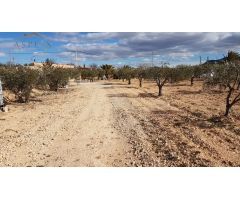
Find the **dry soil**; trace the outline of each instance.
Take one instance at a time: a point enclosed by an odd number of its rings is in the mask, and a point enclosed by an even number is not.
[[[10,103],[8,113],[0,113],[0,166],[99,166],[240,166],[240,128],[239,105],[228,119],[218,117],[224,110],[224,94],[206,92],[202,90],[201,83],[196,82],[194,87],[190,87],[187,82],[176,85],[165,85],[162,98],[157,97],[155,84],[150,82],[144,83],[143,88],[139,88],[136,79],[132,85],[119,81],[103,81],[91,83],[81,83],[55,93],[44,93],[36,91],[30,103],[26,104]]]

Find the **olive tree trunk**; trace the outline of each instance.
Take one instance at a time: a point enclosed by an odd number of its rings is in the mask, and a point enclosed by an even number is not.
[[[142,87],[142,78],[139,78],[139,87]]]
[[[190,82],[191,82],[191,86],[193,86],[194,80],[194,76],[192,76]]]
[[[158,92],[158,96],[162,96],[162,89],[167,80],[167,78],[166,78],[161,82],[160,78],[157,78],[156,80],[159,91]]]

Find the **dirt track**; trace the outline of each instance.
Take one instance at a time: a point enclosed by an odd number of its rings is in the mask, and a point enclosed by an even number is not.
[[[219,132],[215,133],[198,127],[192,121],[201,119],[191,115],[186,111],[176,106],[171,105],[164,100],[150,96],[145,91],[119,82],[98,82],[94,83],[86,83],[70,88],[67,93],[42,95],[27,105],[10,105],[10,113],[0,113],[0,141],[1,145],[0,160],[0,166],[240,166],[240,139],[238,135],[227,132]]]

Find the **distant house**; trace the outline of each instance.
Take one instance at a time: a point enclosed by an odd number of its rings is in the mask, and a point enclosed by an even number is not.
[[[222,58],[220,59],[212,60],[208,60],[204,63],[202,64],[223,64],[227,62],[240,62],[240,54],[238,52],[232,51],[228,51],[228,54]]]
[[[202,64],[222,64],[226,62],[227,60],[227,59],[225,56],[224,58],[213,60],[208,60],[204,63]]]
[[[69,69],[75,68],[75,66],[71,64],[65,64],[55,63],[51,66],[58,68],[64,68],[66,69],[71,68]],[[31,63],[28,67],[32,69],[41,69],[43,67],[43,63],[40,63],[35,62]]]

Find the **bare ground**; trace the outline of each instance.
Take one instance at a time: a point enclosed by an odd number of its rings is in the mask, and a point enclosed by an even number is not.
[[[0,113],[0,141],[1,145],[0,160],[0,166],[240,166],[240,125],[237,113],[232,113],[235,118],[220,120],[212,114],[217,111],[222,112],[223,105],[218,103],[219,95],[214,100],[212,95],[202,92],[199,85],[190,88],[186,85],[166,86],[163,97],[157,99],[155,91],[158,89],[151,83],[146,83],[143,88],[138,89],[137,82],[130,86],[125,83],[117,81],[107,82],[85,83],[71,87],[67,92],[46,94],[40,94],[27,105],[11,104],[9,113]]]

